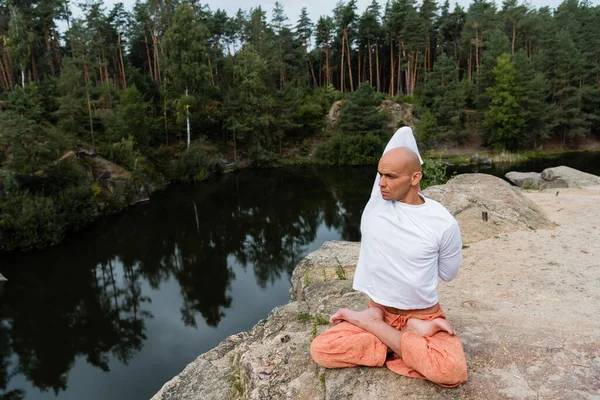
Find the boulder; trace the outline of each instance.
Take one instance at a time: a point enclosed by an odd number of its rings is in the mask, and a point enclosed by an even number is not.
[[[535,189],[560,188],[565,188],[569,186],[565,181],[561,179],[557,179],[549,181],[543,179],[540,173],[530,172],[520,172],[512,171],[505,174],[505,177],[512,182],[517,186],[522,188]]]
[[[327,115],[327,126],[330,128],[334,128],[338,125],[341,111],[341,108],[344,102],[344,100],[338,100],[333,103],[328,114]]]
[[[569,188],[570,187],[582,187],[596,185],[600,185],[600,177],[587,173],[582,172],[572,168],[564,166],[557,166],[559,167],[547,168],[541,173],[529,172],[526,173],[513,171],[507,173],[505,177],[517,186],[522,187],[536,189]]]
[[[397,103],[390,100],[383,100],[379,108],[379,109],[387,114],[388,118],[387,128],[392,132],[394,132],[399,128],[403,126],[408,126],[414,129],[416,124],[416,120],[413,113],[413,108],[411,104],[403,103]]]
[[[536,205],[522,194],[520,190],[502,179],[486,174],[462,174],[451,179],[444,185],[433,186],[424,190],[424,195],[441,203],[451,212],[458,221],[461,228],[463,242],[468,243],[490,238],[502,233],[512,232],[525,229],[552,229],[553,225]],[[487,213],[487,222],[482,216],[483,211]]]
[[[541,178],[547,182],[551,182],[562,181],[566,183],[567,187],[583,187],[595,185],[600,185],[600,177],[565,166],[557,166],[559,167],[548,168],[541,172]]]
[[[149,193],[146,185],[139,186],[134,182],[132,174],[128,171],[120,166],[98,155],[92,155],[87,151],[80,151],[77,153],[81,166],[85,173],[91,175],[91,180],[97,182],[102,194],[102,198],[107,199],[111,199],[110,203],[116,205],[117,207],[122,206],[132,205],[149,200]]]
[[[486,156],[480,156],[478,153],[474,153],[470,158],[469,160],[470,164],[476,164],[491,165],[493,162],[491,158]]]

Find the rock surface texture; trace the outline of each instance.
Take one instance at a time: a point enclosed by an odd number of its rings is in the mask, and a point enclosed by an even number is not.
[[[600,185],[600,177],[565,166],[548,168],[540,173],[530,172],[525,173],[512,171],[507,173],[505,177],[518,186],[527,188],[538,189],[564,188],[573,187],[583,187],[595,185]]]
[[[552,229],[553,225],[534,203],[522,194],[520,189],[512,186],[507,182],[499,178],[485,174],[463,174],[451,179],[444,185],[430,187],[424,190],[424,195],[441,203],[451,212],[458,221],[461,228],[463,242],[472,242],[488,238],[498,234],[511,232],[519,230]],[[487,222],[483,220],[483,213],[487,213]]]
[[[453,389],[444,389],[430,382],[398,376],[384,368],[355,368],[328,370],[317,365],[310,358],[309,345],[314,335],[327,329],[325,319],[339,307],[361,309],[367,305],[368,298],[350,288],[360,243],[327,242],[317,251],[310,254],[296,267],[292,277],[291,302],[273,310],[267,319],[261,321],[250,331],[231,336],[214,349],[200,356],[160,390],[153,399],[366,399],[600,399],[600,323],[594,313],[600,299],[600,186],[559,190],[524,192],[477,174],[454,178],[446,187],[432,187],[427,194],[437,196],[459,219],[465,240],[461,273],[454,281],[439,285],[441,302],[451,323],[463,341],[469,369],[469,382]],[[483,230],[474,235],[467,232],[478,224],[492,224],[497,220],[503,231]],[[488,222],[469,216],[472,210],[485,209],[490,213]]]

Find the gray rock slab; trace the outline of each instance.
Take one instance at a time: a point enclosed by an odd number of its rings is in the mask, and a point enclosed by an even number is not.
[[[502,179],[486,174],[461,174],[450,180],[444,185],[432,186],[423,191],[424,195],[441,203],[451,212],[458,221],[461,228],[463,242],[468,243],[493,237],[499,234],[525,229],[551,229],[553,225],[542,211],[518,189]],[[487,221],[482,220],[482,212],[487,213]]]

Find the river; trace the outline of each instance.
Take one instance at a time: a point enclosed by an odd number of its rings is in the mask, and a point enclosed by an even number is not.
[[[327,240],[359,240],[359,220],[375,174],[375,167],[338,168],[318,166],[297,166],[266,170],[246,170],[220,177],[192,186],[173,186],[155,195],[150,202],[133,207],[97,223],[57,246],[43,251],[0,255],[0,271],[9,279],[0,302],[0,399],[148,399],[198,355],[212,348],[229,335],[249,329],[274,307],[287,302],[291,272],[299,260]],[[564,154],[557,159],[535,160],[517,165],[496,165],[491,169],[471,166],[449,167],[449,173],[478,171],[500,175],[509,170],[540,171],[548,166],[567,165],[598,175],[600,171],[600,156],[596,153]]]

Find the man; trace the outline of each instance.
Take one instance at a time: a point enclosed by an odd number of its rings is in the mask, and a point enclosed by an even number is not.
[[[388,144],[378,165],[378,174],[369,200],[362,215],[361,226],[362,239],[359,260],[355,274],[353,287],[369,296],[371,300],[368,309],[359,312],[340,308],[329,320],[334,326],[316,338],[311,345],[311,355],[316,362],[328,368],[338,368],[354,366],[386,366],[395,373],[411,377],[427,379],[445,387],[454,387],[467,380],[466,362],[462,344],[452,329],[439,305],[436,287],[438,276],[445,281],[452,280],[457,275],[461,260],[462,241],[458,224],[451,214],[438,202],[424,197],[420,192],[419,185],[422,176],[420,155],[411,129],[404,126],[396,132]]]

